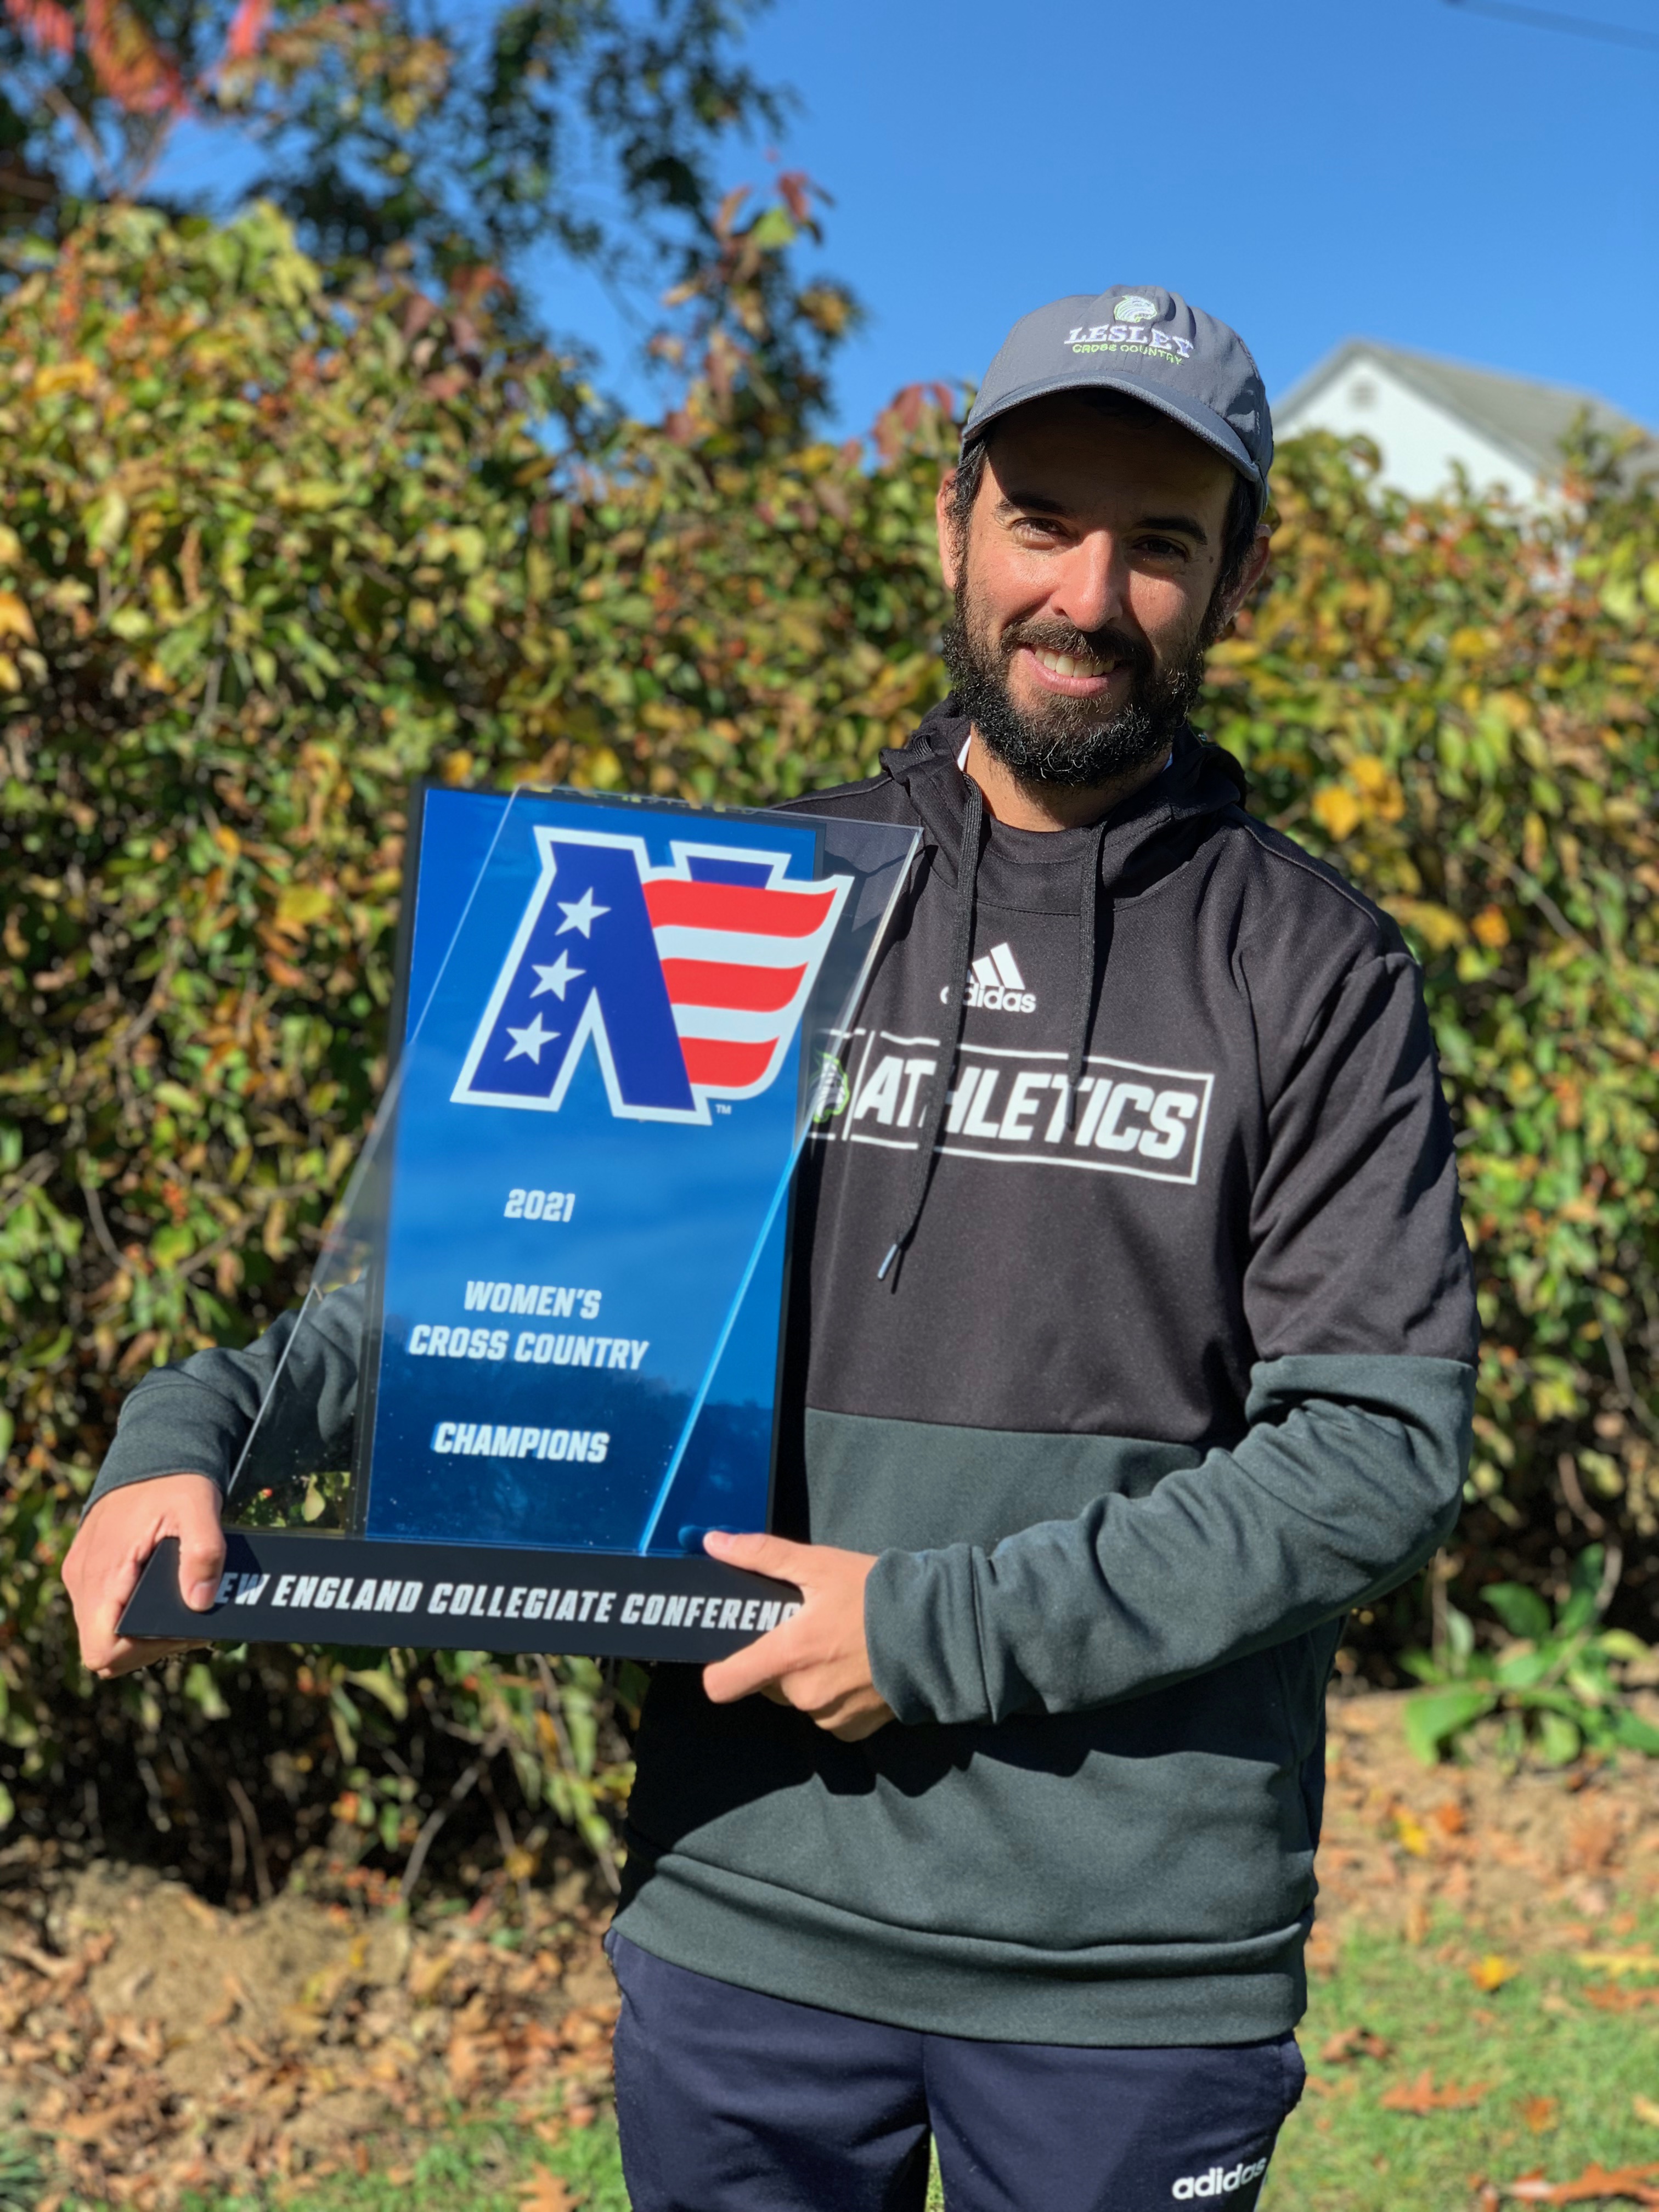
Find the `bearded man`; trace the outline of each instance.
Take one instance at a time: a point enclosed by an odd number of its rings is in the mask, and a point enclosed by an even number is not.
[[[1466,1468],[1476,1328],[1451,1141],[1415,970],[1394,924],[1333,872],[1248,814],[1239,768],[1189,727],[1205,655],[1263,571],[1271,427],[1261,377],[1236,333],[1153,286],[1059,301],[1018,324],[988,374],[938,503],[954,691],[872,780],[800,804],[921,826],[922,848],[857,1025],[823,1083],[799,1199],[776,1536],[710,1536],[718,1557],[797,1583],[805,1603],[789,1622],[709,1668],[660,1668],[645,1703],[624,1898],[610,1943],[624,2001],[615,2046],[623,2158],[635,2212],[920,2212],[933,2140],[951,2212],[1145,2212],[1192,2199],[1249,2208],[1303,2077],[1296,2045],[1321,1812],[1323,1693],[1345,1615],[1415,1571],[1453,1524]],[[131,1664],[113,1623],[155,1534],[177,1532],[204,1604],[217,1580],[216,1465],[178,1455],[185,1365],[134,1395],[69,1567],[89,1664]]]

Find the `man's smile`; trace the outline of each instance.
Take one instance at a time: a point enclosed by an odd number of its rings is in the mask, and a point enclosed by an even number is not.
[[[1085,697],[1099,696],[1108,689],[1113,678],[1125,670],[1127,663],[1115,657],[1103,657],[1088,651],[1063,653],[1043,647],[1025,644],[1018,649],[1030,672],[1042,688],[1070,696]]]

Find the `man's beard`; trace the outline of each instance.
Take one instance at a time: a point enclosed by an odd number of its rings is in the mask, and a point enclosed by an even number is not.
[[[1160,666],[1146,639],[1109,628],[1085,634],[1064,623],[1037,621],[1013,624],[993,644],[963,576],[957,584],[955,616],[942,644],[957,702],[993,756],[1022,781],[1085,788],[1103,786],[1153,762],[1165,753],[1201,690],[1209,628],[1207,621],[1181,656]],[[1095,701],[1057,695],[1036,713],[1023,712],[1012,700],[1008,678],[1013,654],[1023,647],[1119,663],[1131,671],[1131,691],[1123,706],[1103,718]]]

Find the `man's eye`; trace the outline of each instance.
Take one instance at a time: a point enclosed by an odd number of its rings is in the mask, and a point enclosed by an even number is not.
[[[1181,542],[1160,537],[1150,537],[1139,541],[1139,550],[1158,560],[1186,559],[1188,548]]]

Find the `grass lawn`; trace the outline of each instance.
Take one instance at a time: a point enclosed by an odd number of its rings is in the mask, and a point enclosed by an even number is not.
[[[1659,1992],[1659,1911],[1617,1915],[1618,1934],[1562,1922],[1534,1927],[1523,1948],[1487,1950],[1451,1915],[1437,1916],[1418,1942],[1355,1923],[1346,1931],[1334,1970],[1316,1977],[1302,2039],[1310,2065],[1310,2092],[1285,2133],[1264,2200],[1264,2212],[1457,2212],[1480,2205],[1482,2190],[1542,2168],[1553,2183],[1576,2178],[1589,2166],[1659,2165],[1659,2021],[1638,1992]],[[485,2122],[461,2120],[392,2178],[373,2169],[284,2197],[294,2212],[628,2212],[609,2117],[544,2146]],[[1344,2033],[1363,2029],[1384,2047],[1381,2056],[1322,2057]],[[1427,2071],[1430,2107],[1421,2114],[1388,2107],[1385,2094],[1411,2089]],[[1449,2093],[1474,2100],[1436,2106]],[[241,2212],[222,2198],[210,2212]]]

